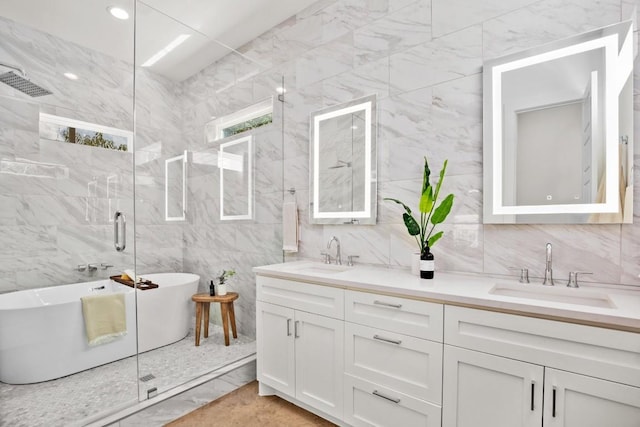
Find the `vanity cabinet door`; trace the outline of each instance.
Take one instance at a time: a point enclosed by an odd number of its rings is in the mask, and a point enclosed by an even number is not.
[[[600,427],[604,426],[627,427],[640,427],[640,388],[630,386],[577,374],[546,368],[545,372],[544,427]]]
[[[343,417],[343,384],[344,362],[344,328],[343,321],[301,311],[296,311],[294,328],[295,344],[295,368],[296,390],[295,396],[298,400],[339,419]]]
[[[260,382],[291,395],[295,395],[295,376],[294,327],[294,310],[289,308],[258,301],[257,306],[257,377]]]
[[[502,427],[540,427],[542,423],[543,377],[544,368],[541,366],[451,346],[445,345],[443,366],[444,370],[443,405],[443,427],[477,427],[481,426]]]

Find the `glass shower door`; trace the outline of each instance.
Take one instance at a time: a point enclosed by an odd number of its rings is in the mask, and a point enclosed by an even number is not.
[[[64,425],[93,418],[138,401],[137,387],[135,291],[108,280],[135,266],[133,247],[133,95],[133,0],[118,2],[132,16],[130,20],[116,20],[102,2],[21,0],[0,3],[0,316],[25,308],[24,323],[16,317],[0,319],[0,349],[3,361],[18,359],[22,364],[16,369],[0,367],[2,420],[10,425]],[[104,296],[106,310],[120,321],[112,330],[92,334],[91,315],[83,311],[83,301]],[[124,241],[122,224],[119,229],[119,252],[114,245],[114,213],[122,212],[130,228]],[[111,342],[101,338],[113,333]]]

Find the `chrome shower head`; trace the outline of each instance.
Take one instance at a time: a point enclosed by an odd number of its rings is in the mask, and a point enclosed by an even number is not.
[[[37,85],[28,80],[23,70],[17,67],[6,64],[0,63],[1,66],[14,69],[23,75],[16,74],[14,71],[10,71],[0,74],[0,82],[4,83],[15,89],[16,89],[32,97],[38,97],[52,94],[52,92]]]

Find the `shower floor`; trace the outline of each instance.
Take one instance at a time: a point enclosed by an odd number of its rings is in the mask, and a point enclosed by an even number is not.
[[[127,407],[147,398],[147,391],[154,388],[160,393],[188,381],[255,353],[256,349],[255,340],[241,335],[236,339],[231,338],[230,346],[225,347],[222,327],[210,325],[209,338],[201,340],[199,347],[195,347],[194,330],[182,340],[170,345],[105,365],[55,380],[30,385],[12,385],[0,383],[0,427],[29,427],[80,424],[89,417]]]

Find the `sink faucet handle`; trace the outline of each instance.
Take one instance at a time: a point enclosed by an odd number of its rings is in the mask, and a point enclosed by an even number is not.
[[[578,274],[594,274],[591,272],[578,271],[574,272],[570,272],[569,275],[569,279],[566,287],[577,288],[579,287],[578,280]]]
[[[320,253],[323,258],[323,262],[326,264],[331,264],[331,255],[327,252],[322,251],[321,253]]]
[[[510,270],[514,270],[519,272],[520,277],[519,278],[519,282],[522,283],[530,283],[529,278],[529,272],[528,268],[522,267],[524,268],[509,267]]]
[[[347,265],[349,266],[353,266],[354,264],[353,260],[356,258],[359,258],[359,255],[348,255],[348,261]]]

